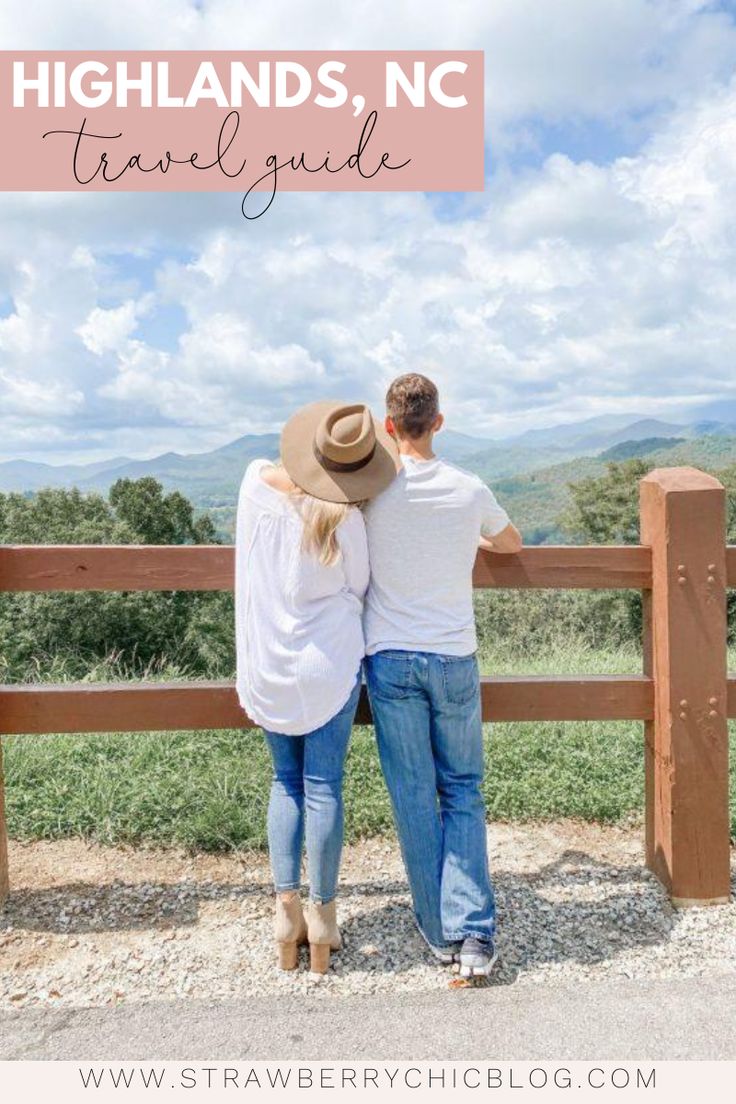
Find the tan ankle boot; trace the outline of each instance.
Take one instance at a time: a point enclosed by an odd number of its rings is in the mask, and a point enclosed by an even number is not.
[[[280,969],[291,970],[296,969],[298,962],[298,945],[307,942],[307,927],[298,890],[276,894],[275,935],[278,948]]]
[[[307,930],[310,949],[310,968],[313,973],[325,974],[328,970],[331,950],[339,950],[342,944],[341,936],[337,925],[336,914],[336,901],[334,899],[326,904],[320,904],[316,902],[310,901],[307,908]]]

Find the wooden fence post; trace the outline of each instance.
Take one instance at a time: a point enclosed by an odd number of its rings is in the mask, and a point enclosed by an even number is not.
[[[0,910],[9,894],[9,882],[8,851],[4,795],[4,782],[2,748],[2,739],[0,736]]]
[[[730,892],[729,846],[726,616],[725,490],[718,480],[693,468],[655,469],[640,482],[641,541],[652,548],[652,591],[644,599],[644,636],[645,672],[654,679],[654,720],[646,723],[646,862],[668,889],[676,906],[728,903]]]

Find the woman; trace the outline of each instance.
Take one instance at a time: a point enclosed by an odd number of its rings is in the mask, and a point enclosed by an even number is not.
[[[268,811],[268,843],[276,894],[276,937],[281,968],[296,968],[299,943],[309,942],[311,970],[320,974],[328,970],[330,951],[340,948],[335,899],[343,835],[342,783],[345,757],[359,696],[364,643],[361,621],[363,599],[369,580],[367,542],[360,504],[382,491],[397,473],[397,447],[364,405],[320,401],[298,411],[285,425],[281,440],[281,466],[257,459],[246,470],[239,496],[236,539],[236,608],[237,686],[240,702],[251,719],[262,727],[272,756],[274,773]],[[306,837],[310,903],[304,916],[300,896],[302,844]]]

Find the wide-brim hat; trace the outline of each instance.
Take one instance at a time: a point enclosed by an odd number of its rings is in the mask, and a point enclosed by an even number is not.
[[[348,404],[338,401],[319,401],[301,408],[286,422],[281,435],[281,460],[289,476],[298,487],[315,498],[336,503],[353,503],[373,498],[388,486],[396,475],[399,465],[399,453],[395,442],[365,404]]]

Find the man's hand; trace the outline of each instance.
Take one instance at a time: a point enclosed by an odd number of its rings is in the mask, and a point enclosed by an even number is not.
[[[509,554],[519,552],[523,545],[523,540],[521,535],[517,528],[510,522],[503,530],[492,538],[481,536],[479,540],[479,548],[498,553],[505,553]]]

